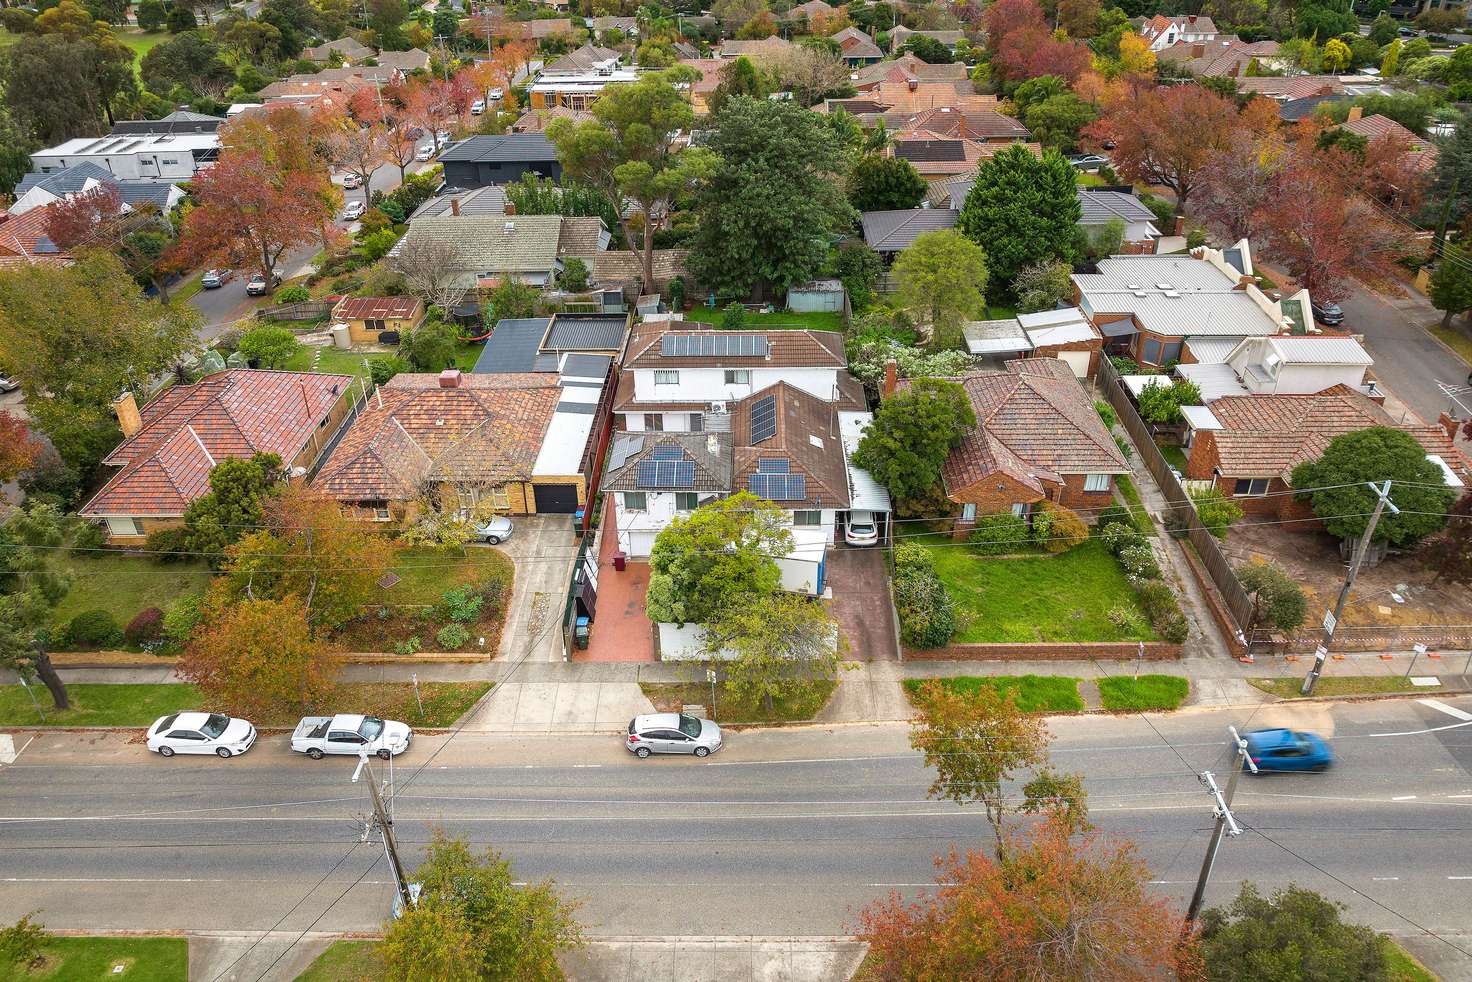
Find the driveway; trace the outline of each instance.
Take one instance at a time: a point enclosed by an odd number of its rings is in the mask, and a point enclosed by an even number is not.
[[[826,580],[834,596],[833,611],[849,644],[848,658],[860,661],[898,661],[898,653],[888,585],[888,576],[883,552],[876,548],[856,548],[840,545],[829,550]]]
[[[568,515],[531,515],[514,517],[515,533],[501,548],[516,564],[513,592],[496,660],[563,661],[561,619],[578,544],[571,531]]]

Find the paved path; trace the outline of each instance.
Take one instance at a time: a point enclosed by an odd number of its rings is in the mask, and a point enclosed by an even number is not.
[[[645,982],[652,979],[685,980],[689,982],[844,982],[851,978],[866,954],[867,945],[848,937],[637,937],[596,941],[560,960],[571,982]]]
[[[508,606],[509,616],[503,629],[497,658],[506,661],[561,661],[563,643],[560,624],[578,543],[571,531],[570,518],[564,515],[536,515],[517,518],[515,535],[501,548],[516,562],[515,584]]]
[[[335,938],[326,934],[291,932],[219,931],[192,933],[188,937],[189,978],[198,982],[293,982]]]

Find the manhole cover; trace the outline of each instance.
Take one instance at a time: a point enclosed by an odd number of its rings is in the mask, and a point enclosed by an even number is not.
[[[386,590],[400,582],[400,578],[395,572],[388,571],[376,581],[379,587]]]

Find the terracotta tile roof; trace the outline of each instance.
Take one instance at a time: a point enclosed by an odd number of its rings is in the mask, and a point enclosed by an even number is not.
[[[637,327],[630,340],[624,362],[624,368],[671,368],[828,367],[845,368],[848,364],[841,333],[806,329],[727,331],[701,328],[697,322],[645,322]],[[704,355],[664,356],[661,352],[661,341],[666,334],[703,335],[722,337],[743,335],[765,337],[770,347],[767,356]]]
[[[420,308],[420,301],[413,297],[348,297],[340,301],[333,312],[333,319],[344,320],[406,319],[413,316]]]
[[[908,118],[902,129],[926,130],[944,136],[953,136],[979,140],[1006,139],[1017,141],[1028,141],[1032,135],[1021,122],[992,108],[978,108],[967,106],[956,106],[925,110]]]
[[[1254,477],[1277,476],[1287,481],[1295,465],[1319,458],[1334,437],[1374,426],[1389,426],[1404,430],[1425,447],[1427,453],[1440,455],[1454,470],[1467,472],[1468,462],[1439,426],[1400,426],[1381,407],[1367,397],[1341,384],[1318,393],[1305,395],[1270,395],[1230,396],[1215,400],[1210,407],[1223,429],[1213,432],[1223,477]]]
[[[858,91],[863,92],[884,82],[904,84],[911,79],[928,82],[947,81],[965,81],[967,77],[965,65],[960,63],[933,65],[923,61],[912,53],[907,53],[891,61],[878,62],[858,68],[852,81]],[[996,104],[996,97],[991,97],[992,106]]]
[[[1265,76],[1261,77],[1242,77],[1237,80],[1237,86],[1240,93],[1258,94],[1281,101],[1286,101],[1320,95],[1344,93],[1344,86],[1337,76]]]
[[[58,203],[54,202],[44,206],[31,209],[19,215],[8,212],[0,212],[0,263],[11,264],[28,263],[68,264],[72,261],[70,255],[50,240],[46,230],[52,208]]]
[[[1050,357],[1007,361],[1005,371],[975,373],[956,379],[967,393],[979,421],[948,458],[942,473],[948,495],[955,497],[995,473],[1002,473],[1042,494],[1044,482],[1059,483],[1065,474],[1126,473],[1128,465],[1094,410],[1090,398],[1065,362]]]
[[[561,392],[555,377],[542,373],[461,375],[458,387],[441,388],[439,375],[405,374],[391,379],[365,407],[339,443],[313,485],[339,501],[405,500],[416,496],[425,482],[481,482],[492,486],[529,479]]]
[[[785,382],[779,382],[739,401],[732,409],[732,436],[735,448],[733,488],[748,489],[750,476],[757,472],[761,459],[787,459],[790,473],[804,475],[806,496],[802,499],[778,501],[784,508],[846,508],[849,503],[846,458],[843,448],[835,404],[815,397]],[[768,396],[775,397],[776,433],[757,444],[752,443],[751,415],[753,406]]]
[[[1358,135],[1369,141],[1384,140],[1403,141],[1407,146],[1417,170],[1429,170],[1434,167],[1439,155],[1439,148],[1388,117],[1378,114],[1369,116],[1347,121],[1341,125],[1342,129]]]
[[[905,81],[882,81],[868,93],[878,102],[894,111],[913,113],[940,107],[954,107],[973,97],[969,82],[943,81],[919,81],[913,84]]]
[[[845,57],[862,57],[879,59],[883,57],[883,52],[869,35],[858,28],[850,26],[831,35],[830,39],[839,45]]]
[[[208,491],[208,474],[215,463],[228,458],[247,458],[259,452],[276,454],[288,464],[306,445],[352,380],[351,376],[233,369],[210,375],[196,384],[173,386],[141,410],[142,429],[121,444],[102,462],[123,468],[79,512],[87,516],[181,516],[187,505]]]
[[[602,236],[607,232],[602,218],[595,216],[590,217],[563,217],[561,222],[557,250],[559,256],[589,258],[602,251]]]

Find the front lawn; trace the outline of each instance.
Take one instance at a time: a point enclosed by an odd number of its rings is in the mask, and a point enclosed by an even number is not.
[[[733,699],[722,682],[716,686],[714,713],[711,706],[711,686],[707,683],[660,683],[640,682],[641,689],[660,712],[676,712],[686,705],[700,705],[706,707],[708,717],[721,724],[741,724],[799,722],[812,720],[830,697],[837,682],[816,682],[808,692],[793,698],[774,700],[774,713],[768,714],[763,706]]]
[[[804,328],[828,331],[842,332],[844,328],[841,315],[829,312],[810,312],[776,311],[772,313],[759,313],[747,311],[743,321],[743,329],[769,328]],[[697,321],[719,327],[724,316],[724,310],[700,305],[683,313],[686,321]]]
[[[1404,948],[1394,940],[1386,938],[1384,944],[1391,982],[1437,982],[1438,977],[1431,972]]]
[[[213,576],[204,562],[161,564],[148,557],[108,552],[79,554],[60,553],[52,561],[54,566],[72,574],[71,588],[53,612],[53,622],[59,629],[74,616],[86,610],[101,609],[108,611],[121,627],[125,627],[142,609],[154,606],[167,610],[171,604],[183,598],[203,593]]]
[[[934,679],[907,679],[902,684],[912,700],[926,684],[936,682],[955,693],[970,695],[985,687],[1013,694],[1018,708],[1027,713],[1065,713],[1082,712],[1084,703],[1078,691],[1080,679],[1072,677],[1026,675],[1022,676],[959,676]]]
[[[334,633],[334,640],[351,651],[412,653],[421,650],[448,650],[482,652],[490,656],[497,650],[505,609],[511,598],[515,563],[500,550],[477,547],[417,547],[399,551],[392,571],[399,579],[392,586],[381,588],[373,604],[365,605],[364,614]],[[444,592],[466,586],[489,588],[478,619],[465,625],[470,641],[450,649],[438,643],[435,635],[450,622],[436,608],[442,604]]]
[[[449,728],[492,687],[490,681],[466,682],[421,682],[419,686],[425,712],[420,712],[411,683],[397,682],[367,683],[347,683],[339,686],[329,706],[316,707],[319,712],[356,713],[400,721],[417,728]],[[301,714],[293,712],[284,717],[253,720],[258,726],[281,727],[294,726]]]
[[[1444,327],[1438,322],[1428,326],[1429,332],[1444,343],[1459,355],[1467,363],[1472,364],[1472,336],[1461,328],[1455,325]]]
[[[1381,694],[1407,692],[1436,692],[1441,686],[1414,686],[1407,678],[1400,676],[1335,676],[1327,675],[1320,678],[1314,688],[1313,696],[1339,696]],[[1303,676],[1279,678],[1258,678],[1249,680],[1252,685],[1261,690],[1284,699],[1300,698]],[[1428,666],[1427,671],[1433,670]]]
[[[1122,569],[1100,540],[1093,538],[1063,554],[1009,559],[986,557],[968,545],[954,545],[946,536],[929,536],[919,539],[932,553],[937,573],[957,604],[958,629],[952,641],[962,643],[1096,642],[1152,640],[1156,637]],[[1108,616],[1114,611],[1124,625],[1120,627]]]
[[[184,982],[188,977],[188,943],[186,939],[174,937],[51,937],[42,948],[44,963],[36,970],[4,968],[0,973],[0,979],[8,980],[85,982],[115,979],[130,982]]]
[[[1189,694],[1189,684],[1186,678],[1149,673],[1138,678],[1120,677],[1101,678],[1097,682],[1103,707],[1112,711],[1164,711],[1177,709]]]
[[[308,966],[305,972],[298,976],[296,982],[373,982],[384,977],[383,966],[378,956],[378,941],[347,941],[343,940],[334,942]]]

